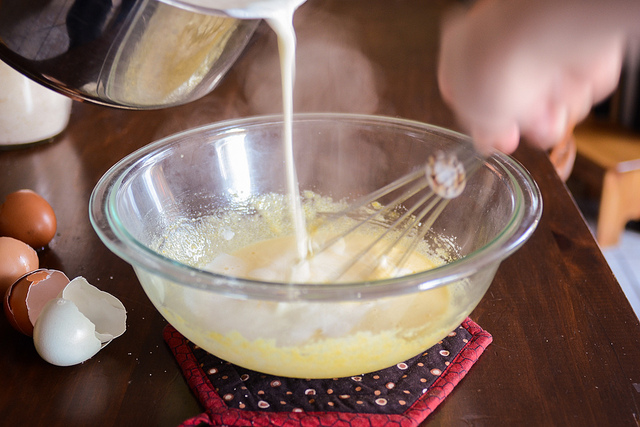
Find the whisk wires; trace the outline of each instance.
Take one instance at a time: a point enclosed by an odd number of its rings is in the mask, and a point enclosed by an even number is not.
[[[317,236],[320,230],[327,230],[329,225],[342,218],[350,218],[354,223],[347,228],[319,242],[311,237],[308,259],[317,256],[333,246],[338,245],[360,228],[368,225],[377,227],[370,241],[356,252],[349,255],[334,273],[333,280],[337,281],[356,265],[367,264],[368,276],[377,272],[388,277],[401,275],[404,266],[450,201],[463,191],[467,180],[483,164],[474,151],[467,148],[463,153],[447,153],[439,152],[429,158],[426,165],[359,199],[341,212],[326,213],[323,219],[311,232],[311,236]],[[384,203],[379,202],[384,198],[392,199]],[[412,202],[405,207],[407,201]]]

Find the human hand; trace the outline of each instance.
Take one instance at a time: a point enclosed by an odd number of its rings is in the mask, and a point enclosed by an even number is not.
[[[625,20],[620,14],[611,12],[617,4],[630,5],[630,0],[618,0],[611,3],[540,0],[536,1],[514,0],[504,2],[499,0],[482,0],[467,12],[450,17],[443,25],[438,75],[441,93],[470,133],[480,151],[488,151],[493,148],[509,153],[516,149],[521,136],[546,149],[558,143],[572,126],[586,117],[593,105],[603,99],[615,89],[619,79],[626,41]],[[638,13],[638,7],[634,5],[632,13]]]

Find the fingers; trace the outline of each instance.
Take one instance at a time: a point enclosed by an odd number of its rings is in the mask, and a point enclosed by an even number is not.
[[[471,136],[474,144],[479,152],[484,155],[490,155],[493,150],[497,150],[509,154],[515,151],[519,143],[520,137],[520,133],[519,128],[515,122],[513,122],[503,127],[497,128],[487,128],[484,124],[480,123],[471,126]]]
[[[592,96],[593,98],[592,102],[596,103],[601,101],[614,91],[618,84],[624,58],[626,45],[625,40],[620,37],[617,37],[612,39],[600,54],[600,60],[591,65]]]
[[[541,148],[546,149],[550,148],[559,142],[566,133],[568,122],[568,109],[565,105],[547,104],[544,108],[540,108],[537,113],[533,113],[522,127],[522,134],[530,141]]]
[[[521,136],[546,150],[562,141],[569,129],[587,116],[593,105],[612,93],[617,85],[624,56],[625,37],[623,31],[613,28],[596,31],[591,27],[577,25],[579,20],[567,28],[564,20],[552,13],[557,4],[551,1],[544,4],[551,11],[521,16],[520,26],[514,24],[512,15],[519,13],[514,5],[509,14],[504,11],[505,3],[487,0],[478,3],[464,16],[458,12],[448,16],[443,24],[438,73],[439,86],[443,97],[472,136],[479,150],[486,152],[493,148],[509,153],[515,150]],[[564,8],[565,18],[574,16]]]
[[[522,135],[544,149],[549,149],[564,139],[569,129],[586,118],[594,104],[601,101],[614,91],[618,83],[623,59],[623,44],[620,39],[613,38],[610,43],[603,43],[600,49],[592,51],[588,57],[572,63],[558,66],[556,74],[540,97],[530,110],[524,110],[524,114],[519,119]]]

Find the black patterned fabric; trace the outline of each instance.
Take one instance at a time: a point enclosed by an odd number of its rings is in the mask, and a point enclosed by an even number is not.
[[[337,426],[417,426],[442,402],[466,374],[492,340],[492,336],[468,318],[460,326],[439,343],[417,356],[397,365],[375,372],[352,377],[316,380],[285,378],[262,374],[233,365],[210,354],[188,341],[170,325],[165,328],[164,337],[177,360],[189,385],[205,409],[203,413],[184,422],[181,426]]]
[[[229,407],[246,410],[281,411],[323,411],[358,412],[401,413],[414,403],[435,381],[453,360],[462,348],[471,338],[471,334],[465,328],[458,328],[442,341],[423,353],[407,361],[376,372],[338,379],[321,379],[305,380],[271,376],[242,368],[222,360],[191,344],[194,355],[218,393]]]

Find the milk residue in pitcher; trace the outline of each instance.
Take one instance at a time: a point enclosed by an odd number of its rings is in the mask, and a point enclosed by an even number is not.
[[[291,23],[294,11],[307,0],[165,0],[166,3],[171,3],[191,7],[201,11],[217,11],[239,19],[285,19]]]

